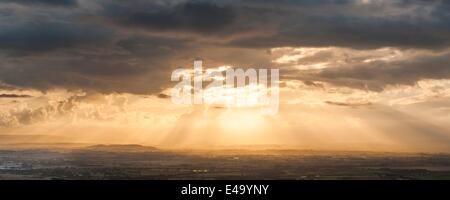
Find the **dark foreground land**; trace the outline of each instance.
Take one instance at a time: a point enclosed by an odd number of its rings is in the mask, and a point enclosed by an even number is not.
[[[325,152],[293,150],[228,150],[204,151],[200,150],[190,151],[170,151],[136,145],[96,145],[98,146],[62,148],[56,147],[15,149],[0,147],[0,179],[450,179],[450,154],[410,154],[388,153],[350,152]]]

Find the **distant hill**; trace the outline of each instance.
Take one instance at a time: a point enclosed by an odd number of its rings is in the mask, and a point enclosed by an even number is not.
[[[117,152],[151,152],[158,151],[160,150],[154,147],[140,145],[136,144],[126,144],[122,145],[118,144],[105,145],[101,144],[102,145],[95,145],[87,147],[86,150],[98,151]]]

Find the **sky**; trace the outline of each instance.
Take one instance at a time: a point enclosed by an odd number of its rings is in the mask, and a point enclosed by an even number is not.
[[[102,143],[133,143],[173,148],[215,148],[241,146],[273,145],[284,148],[335,150],[450,152],[450,1],[441,0],[166,0],[2,0],[0,4],[0,133],[10,135],[48,135],[57,136],[71,142]],[[280,104],[278,114],[270,116],[261,115],[252,107],[233,108],[198,105],[176,105],[171,102],[170,91],[175,83],[170,80],[171,74],[177,68],[193,69],[193,61],[201,57],[205,68],[216,69],[225,66],[245,68],[275,68],[280,70]]]

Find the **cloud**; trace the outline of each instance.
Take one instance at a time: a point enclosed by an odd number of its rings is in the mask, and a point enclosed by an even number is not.
[[[73,110],[76,105],[74,101],[69,99],[70,100],[58,102],[57,104],[51,105],[49,104],[41,107],[35,108],[25,107],[19,108],[15,108],[5,111],[0,112],[0,126],[5,127],[15,127],[24,125],[28,125],[36,123],[44,122],[52,118],[56,117],[60,117],[69,113]]]
[[[160,93],[162,94],[158,94],[157,97],[163,99],[167,99],[171,97],[171,96],[166,94]]]
[[[341,86],[347,86],[378,91],[391,84],[411,84],[425,78],[447,78],[448,72],[443,64],[446,60],[435,56],[415,58],[409,61],[357,63],[359,58],[354,58],[356,63],[347,63],[335,69],[317,62],[345,59],[346,55],[335,56],[336,51],[323,52],[310,57],[287,63],[270,62],[273,56],[268,49],[287,46],[292,47],[343,47],[354,50],[377,49],[387,47],[404,50],[409,49],[425,49],[444,53],[450,44],[449,3],[440,0],[426,1],[416,0],[406,1],[310,0],[294,1],[290,0],[278,1],[269,0],[261,1],[246,0],[210,1],[195,0],[151,1],[136,0],[126,1],[48,1],[26,0],[19,6],[8,3],[0,3],[0,13],[5,13],[5,17],[0,20],[0,82],[10,86],[35,89],[43,91],[56,88],[75,90],[79,89],[106,93],[121,92],[144,94],[158,94],[172,84],[169,78],[172,70],[178,66],[190,67],[193,58],[202,57],[209,66],[227,65],[253,67],[283,67],[281,76],[286,79],[300,79],[307,83],[326,82]],[[289,64],[295,64],[300,69],[320,69],[315,74],[286,68]],[[72,5],[74,2],[78,5],[64,8],[44,6],[35,9],[33,5]]]
[[[448,64],[450,61],[450,54],[447,53],[442,55],[426,57],[419,57],[408,60],[390,62],[382,61],[362,64],[357,64],[352,66],[326,69],[315,75],[318,79],[339,85],[354,87],[379,91],[384,89],[386,85],[414,85],[417,81],[425,79],[446,79],[450,78],[450,68]]]
[[[33,96],[27,95],[11,94],[0,94],[0,98],[29,98]]]
[[[0,112],[0,126],[7,127],[13,127],[36,124],[37,123],[45,123],[54,120],[67,120],[66,122],[82,119],[102,120],[109,119],[114,117],[111,113],[115,114],[120,113],[125,113],[128,100],[125,96],[117,95],[104,95],[97,93],[90,93],[86,94],[75,94],[63,100],[55,101],[42,96],[43,104],[39,106],[33,105],[33,99],[25,103],[21,103],[20,106],[14,107],[9,109],[5,109]]]
[[[4,2],[9,2],[26,5],[38,5],[55,6],[73,6],[77,5],[77,0],[4,0]]]
[[[109,9],[107,15],[109,16],[118,23],[125,26],[138,27],[150,30],[171,31],[186,31],[203,32],[207,33],[220,31],[225,26],[233,22],[235,15],[233,9],[229,6],[225,6],[209,1],[187,1],[171,6],[161,6],[151,2],[142,7],[131,6],[134,2],[117,4],[113,8],[115,9]]]
[[[6,24],[0,25],[0,49],[16,53],[36,53],[64,48],[71,48],[79,46],[100,44],[107,41],[113,34],[106,28],[97,27],[92,25],[67,23],[49,22],[43,22],[41,23]]]
[[[328,47],[330,48],[279,48],[271,50],[273,54],[279,57],[273,61],[283,67],[281,75],[284,79],[294,79],[301,80],[307,83],[312,82],[326,82],[334,85],[374,91],[383,91],[387,86],[406,85],[415,85],[419,80],[430,79],[450,79],[450,69],[448,65],[450,53],[449,50],[434,51],[409,49],[389,48],[385,48],[370,50],[359,50],[344,48]]]
[[[15,59],[4,62],[15,67],[0,67],[1,81],[7,84],[22,88],[35,89],[43,92],[54,89],[58,89],[96,91],[104,93],[109,93],[120,92],[142,94],[150,94],[159,92],[164,85],[169,83],[166,77],[170,77],[170,64],[165,65],[149,59],[147,63],[145,59],[139,60],[135,58],[127,56],[112,58],[108,56],[105,58],[92,57],[88,55],[66,58],[69,56],[64,54],[59,58],[54,57],[48,58],[20,58],[20,62]],[[139,63],[129,63],[134,60]]]
[[[359,3],[362,1],[320,1],[313,3],[309,1],[286,1],[275,9],[270,0],[262,3],[253,3],[242,9],[242,14],[246,16],[256,12],[260,13],[259,19],[266,20],[264,24],[260,24],[256,28],[272,33],[263,36],[239,38],[231,42],[231,45],[253,48],[267,48],[279,46],[301,46],[320,47],[335,46],[355,48],[379,48],[388,46],[406,48],[428,48],[432,49],[447,47],[450,43],[450,27],[447,22],[450,16],[446,10],[450,7],[443,1],[432,1],[426,2],[418,0],[414,1],[370,1],[366,3]],[[246,24],[255,24],[259,18],[245,17]]]
[[[356,107],[363,106],[368,106],[373,104],[369,102],[358,102],[354,103],[344,102],[326,101],[324,102],[331,105],[342,106]]]

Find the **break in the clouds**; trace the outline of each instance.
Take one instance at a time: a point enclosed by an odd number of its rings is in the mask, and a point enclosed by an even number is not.
[[[450,44],[450,4],[443,0],[395,0],[391,1],[375,0],[326,0],[272,1],[234,0],[214,1],[192,0],[153,1],[135,0],[130,1],[98,0],[29,0],[19,1],[9,0],[0,2],[0,81],[4,86],[45,91],[57,88],[73,90],[77,89],[107,93],[116,92],[143,94],[158,94],[170,85],[169,76],[173,69],[180,66],[190,67],[193,58],[201,57],[211,66],[226,65],[252,67],[282,67],[282,77],[287,80],[302,80],[310,83],[325,82],[340,86],[380,91],[389,85],[413,84],[424,79],[447,79],[450,75],[448,64],[448,48]],[[433,53],[417,53],[403,60],[380,60],[376,62],[366,62],[346,56],[334,57],[340,51],[326,52],[331,56],[315,55],[316,60],[310,56],[311,52],[302,52],[303,61],[310,59],[309,63],[291,65],[277,61],[282,55],[275,56],[271,51],[282,47],[303,48],[324,48],[351,49],[350,53],[367,52],[388,48],[403,52],[412,51]],[[321,57],[332,60],[324,67]]]
[[[444,80],[450,78],[450,69],[448,66],[450,54],[448,50],[437,51],[429,50],[402,49],[394,48],[386,48],[371,50],[357,50],[346,48],[283,48],[273,49],[272,52],[277,55],[283,55],[274,60],[274,62],[286,67],[284,77],[287,79],[296,79],[311,83],[318,81],[331,83],[335,85],[360,89],[365,90],[382,91],[386,86],[407,85],[415,85],[419,80],[430,79]]]

